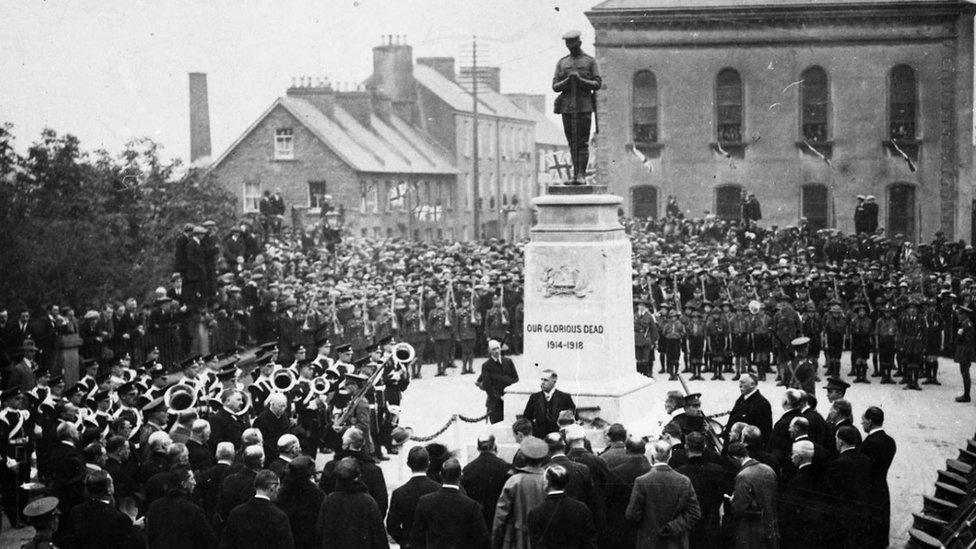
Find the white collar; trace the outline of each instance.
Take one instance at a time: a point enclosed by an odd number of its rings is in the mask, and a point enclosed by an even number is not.
[[[410,478],[414,478],[427,477],[427,476],[426,472],[415,472],[411,474]]]
[[[804,463],[799,466],[798,469],[798,470],[802,470],[804,468],[812,465],[812,462],[807,462],[809,463]]]
[[[544,398],[548,401],[550,400],[555,391],[555,387],[553,387],[550,391],[546,392],[543,392]]]
[[[669,467],[669,465],[665,462],[657,462],[652,464],[652,467]]]
[[[295,458],[283,455],[279,455],[279,456],[284,462],[289,463]]]
[[[884,432],[884,431],[883,427],[878,427],[869,431],[868,431],[867,435],[870,436],[872,434]]]
[[[856,449],[856,447],[852,446],[851,446],[840,451],[839,454],[842,454],[846,452],[851,451]]]
[[[560,495],[564,494],[564,490],[555,490],[548,492],[548,495]]]
[[[752,396],[754,394],[758,391],[758,385],[757,387],[748,393],[740,397],[744,400],[745,400]]]
[[[262,499],[270,502],[270,498],[267,496],[260,494],[255,494],[254,498],[257,499]]]
[[[220,460],[216,463],[220,464],[233,465],[233,461],[231,460]]]
[[[459,486],[458,485],[450,484],[446,484],[446,483],[441,486],[444,488],[448,488],[456,490],[459,490]]]

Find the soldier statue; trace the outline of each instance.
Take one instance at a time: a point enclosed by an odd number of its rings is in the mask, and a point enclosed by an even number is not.
[[[589,157],[589,145],[591,121],[596,113],[596,91],[602,87],[602,81],[594,58],[581,51],[580,31],[571,31],[562,36],[570,53],[558,61],[554,75],[552,89],[560,95],[556,98],[554,113],[562,115],[563,126],[570,150],[573,172],[571,183],[575,185],[583,184]],[[600,131],[597,122],[596,132]]]

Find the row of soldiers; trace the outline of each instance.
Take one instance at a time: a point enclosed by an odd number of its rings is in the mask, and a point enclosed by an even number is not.
[[[657,305],[648,299],[635,299],[634,335],[638,372],[653,377],[655,351],[659,351],[661,372],[676,380],[681,357],[684,362],[684,371],[692,374],[691,379],[703,379],[703,373],[711,373],[713,381],[724,379],[723,374],[732,373],[737,381],[744,372],[755,372],[763,381],[767,373],[775,373],[777,382],[785,385],[783,374],[789,362],[796,357],[791,342],[802,336],[809,342],[802,358],[813,360],[816,369],[822,352],[826,362],[826,376],[841,376],[841,353],[850,349],[850,375],[855,383],[870,383],[869,377],[880,377],[881,384],[894,384],[894,377],[901,377],[906,389],[921,390],[919,382],[938,385],[938,358],[946,352],[950,344],[956,359],[967,368],[973,354],[974,340],[972,310],[966,304],[952,304],[952,322],[946,322],[938,300],[911,296],[899,305],[879,301],[874,307],[865,301],[854,301],[846,311],[837,299],[826,302],[826,311],[822,312],[814,302],[798,303],[799,310],[793,308],[794,301],[782,292],[775,301],[775,310],[768,312],[762,302],[689,300],[683,310],[664,301]],[[966,383],[962,399],[968,399],[969,391]]]

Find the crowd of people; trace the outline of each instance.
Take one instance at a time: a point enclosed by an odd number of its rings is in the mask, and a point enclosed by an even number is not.
[[[523,245],[510,242],[428,243],[336,237],[324,227],[292,232],[243,221],[222,235],[214,222],[185,226],[176,249],[173,278],[142,304],[132,298],[103,305],[86,304],[80,320],[70,305],[50,303],[36,313],[23,306],[0,310],[0,360],[3,366],[0,423],[0,504],[14,527],[29,520],[63,547],[112,546],[88,541],[95,520],[85,510],[124,526],[126,543],[177,544],[170,536],[194,533],[183,540],[224,540],[228,546],[258,546],[257,516],[289,517],[295,545],[312,546],[361,535],[386,540],[371,524],[354,531],[310,515],[386,516],[387,504],[376,479],[377,465],[410,437],[396,422],[401,395],[419,377],[475,374],[474,357],[490,355],[475,382],[486,392],[489,421],[501,421],[503,389],[517,378],[508,355],[522,352]],[[732,376],[744,385],[772,376],[790,388],[790,410],[815,409],[821,352],[833,385],[845,385],[841,353],[851,350],[850,381],[888,383],[900,376],[907,389],[938,382],[938,356],[955,356],[965,381],[961,401],[969,401],[969,366],[973,352],[972,295],[976,261],[971,246],[941,237],[917,248],[901,235],[885,235],[882,229],[851,235],[808,227],[760,227],[754,219],[732,221],[669,215],[657,221],[621,219],[632,239],[637,370],[645,375],[691,373],[693,378]],[[745,501],[732,466],[765,462],[775,475],[775,511],[785,525],[797,517],[783,501],[792,480],[815,478],[792,473],[813,458],[818,480],[829,473],[824,456],[866,444],[846,430],[809,432],[813,453],[791,427],[737,419],[732,412],[721,453],[713,443],[703,459],[722,467],[733,498],[725,517],[770,518],[774,507]],[[521,445],[528,463],[506,468],[505,480],[534,486],[536,496],[492,505],[469,486],[461,490],[480,503],[485,539],[497,546],[527,546],[532,523],[526,502],[540,503],[535,524],[548,524],[570,508],[575,527],[586,523],[578,505],[542,505],[545,492],[573,494],[581,469],[556,464],[544,470],[561,445],[580,444],[577,429],[550,430],[548,425]],[[611,519],[637,521],[655,505],[650,495],[612,515],[610,479],[597,478],[604,515],[590,505],[599,545],[620,531],[604,524]],[[315,461],[321,451],[334,455],[318,486],[327,496],[317,505],[277,505],[285,515],[255,509],[276,492],[315,499]],[[673,461],[676,448],[698,449],[698,436],[665,430],[660,440],[646,441],[654,466]],[[420,529],[402,527],[401,539],[422,546],[445,521],[427,518]],[[703,525],[691,512],[684,519],[637,535],[675,536]],[[449,487],[467,476],[448,458],[433,476]],[[829,518],[843,495],[823,490],[816,508]],[[871,407],[864,415],[866,435],[880,429],[884,415]],[[452,513],[471,508],[452,493],[441,498]],[[880,495],[877,472],[872,468],[874,487],[849,502]],[[762,478],[769,477],[765,468],[742,467]],[[286,520],[267,530],[281,536]],[[770,490],[749,484],[753,496]],[[300,535],[319,536],[301,545]],[[362,485],[378,509],[373,513]]]

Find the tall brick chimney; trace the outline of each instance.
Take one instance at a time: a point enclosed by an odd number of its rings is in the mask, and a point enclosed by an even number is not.
[[[456,76],[455,71],[455,59],[452,57],[424,57],[415,59],[417,64],[428,66],[436,71],[449,80],[453,82]]]
[[[190,142],[190,160],[191,164],[199,159],[211,156],[211,142],[208,97],[207,80],[206,73],[192,72],[189,75]]]
[[[404,119],[412,122],[416,121],[417,101],[416,84],[413,77],[413,66],[412,47],[406,44],[406,36],[398,35],[387,35],[382,37],[382,44],[373,48],[374,71],[368,82],[371,87],[375,86],[391,99],[393,111]]]

